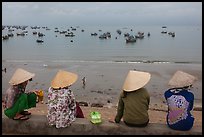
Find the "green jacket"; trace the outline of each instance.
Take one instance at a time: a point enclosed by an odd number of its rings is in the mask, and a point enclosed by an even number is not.
[[[125,122],[132,124],[142,124],[146,123],[149,119],[148,111],[149,107],[150,97],[146,89],[144,88],[142,88],[135,91],[129,92],[125,92],[127,93],[126,95],[122,92],[120,96],[117,110],[117,114],[115,118],[115,122],[118,123],[119,123],[122,117]]]

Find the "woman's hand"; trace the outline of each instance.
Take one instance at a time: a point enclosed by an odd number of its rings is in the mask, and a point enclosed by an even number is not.
[[[108,121],[111,123],[115,123],[115,120],[111,118],[108,118]]]
[[[6,104],[4,100],[2,103],[4,110],[6,108]]]
[[[36,93],[34,94],[38,95],[38,91],[36,90],[34,90],[30,93]]]

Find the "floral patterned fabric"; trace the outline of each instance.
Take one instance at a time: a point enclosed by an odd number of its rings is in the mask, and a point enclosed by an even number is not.
[[[168,106],[169,108],[168,123],[171,124],[171,125],[176,123],[182,120],[185,120],[187,117],[188,116],[187,109],[189,105],[189,101],[188,103],[187,101],[183,96],[179,95],[173,95],[167,99]]]
[[[181,130],[185,131],[186,130],[190,130],[193,126],[194,122],[194,118],[192,114],[191,115],[191,111],[193,108],[194,101],[194,97],[193,92],[187,89],[170,89],[166,91],[165,91],[164,95],[167,102],[168,108],[167,119],[167,123],[170,128],[177,130]]]
[[[8,88],[5,94],[4,100],[3,104],[4,103],[3,105],[4,109],[11,108],[16,100],[17,96],[21,93],[22,93],[18,88],[17,84],[16,86],[12,86]]]
[[[48,91],[48,112],[47,117],[49,126],[50,125],[55,125],[57,129],[58,128],[70,126],[73,121],[75,121],[76,117],[76,103],[75,98],[73,92],[69,89],[67,88],[66,90],[65,88],[61,89],[53,89],[51,86]]]
[[[25,90],[27,85],[28,84],[23,83],[22,84],[14,85],[10,86],[7,90],[5,94],[3,105],[4,109],[7,109],[12,107],[18,98],[21,93],[32,93],[32,91],[27,90],[27,91]]]

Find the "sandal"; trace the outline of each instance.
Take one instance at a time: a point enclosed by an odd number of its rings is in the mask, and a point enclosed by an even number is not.
[[[30,118],[27,116],[23,116],[25,117],[21,117],[20,120],[28,120]]]
[[[13,120],[26,120],[30,118],[27,116],[23,116],[25,115],[18,117],[19,118],[14,117]]]
[[[19,114],[24,115],[31,115],[31,113],[27,111],[23,111]]]

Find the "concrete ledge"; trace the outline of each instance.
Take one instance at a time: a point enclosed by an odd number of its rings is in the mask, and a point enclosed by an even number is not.
[[[167,127],[167,125],[161,124],[159,124],[149,123],[147,127],[142,128],[130,127],[126,126],[123,122],[119,123],[121,124],[111,123],[106,120],[103,120],[103,123],[99,125],[93,125],[88,119],[78,118],[76,120],[72,125],[66,128],[63,128],[57,129],[54,127],[48,126],[46,116],[44,115],[32,115],[30,119],[25,121],[17,121],[10,119],[8,119],[3,113],[2,118],[2,133],[5,134],[14,134],[45,135],[98,135],[96,134],[104,135],[202,135],[202,127],[193,127],[191,130],[187,131],[179,131],[173,130]]]

